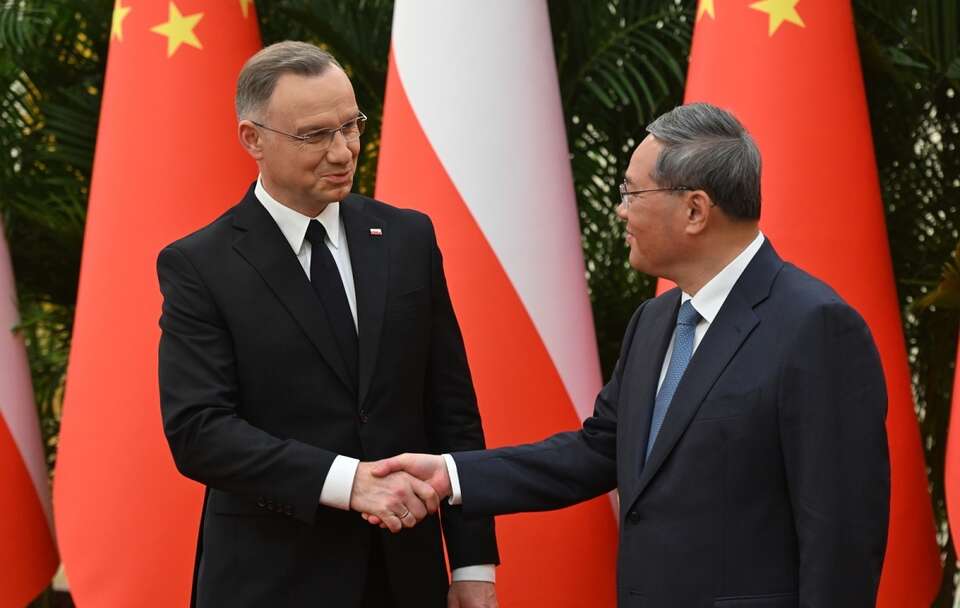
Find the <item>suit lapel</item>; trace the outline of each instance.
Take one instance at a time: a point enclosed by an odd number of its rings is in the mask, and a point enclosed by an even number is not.
[[[349,390],[354,390],[320,302],[313,290],[304,271],[276,223],[256,198],[251,188],[237,210],[233,226],[238,231],[233,247],[257,272],[293,317],[330,367]]]
[[[384,316],[388,276],[388,250],[386,242],[388,232],[383,220],[371,213],[363,198],[350,195],[341,203],[340,210],[344,222],[356,289],[359,337],[359,404],[363,404],[370,387],[377,360]],[[381,228],[381,235],[371,235],[370,228]]]
[[[630,391],[631,401],[626,421],[628,426],[624,435],[631,440],[624,443],[625,449],[624,457],[632,473],[629,478],[634,482],[638,481],[645,456],[645,442],[638,439],[646,438],[649,433],[652,409],[655,399],[662,363],[672,335],[680,299],[680,289],[674,289],[660,297],[650,301],[643,312],[642,320],[635,330],[636,340],[641,343],[632,345],[629,366],[624,372],[636,380],[636,387]]]
[[[704,399],[719,377],[759,322],[753,308],[768,296],[773,281],[783,264],[767,240],[763,245],[734,286],[694,354],[674,395],[648,461],[644,464],[633,500],[643,492],[676,445],[697,412]],[[646,435],[634,437],[639,445],[645,443]],[[659,374],[662,358],[659,365],[653,365]],[[675,311],[670,323],[675,322]]]

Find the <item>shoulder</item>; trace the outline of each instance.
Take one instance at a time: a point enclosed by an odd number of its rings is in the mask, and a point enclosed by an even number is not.
[[[432,221],[428,215],[418,210],[400,208],[379,200],[358,194],[351,194],[340,204],[344,207],[349,207],[367,215],[382,219],[386,224],[403,229],[425,231],[432,234],[434,230]]]
[[[231,242],[233,233],[233,219],[240,204],[230,208],[220,216],[204,226],[168,244],[163,250],[176,249],[186,254],[201,253],[206,249],[217,245],[222,242]]]
[[[782,323],[789,323],[801,333],[819,329],[835,332],[845,330],[869,331],[865,321],[859,312],[837,293],[835,289],[820,279],[790,263],[785,263],[772,289],[768,307],[769,314],[777,316]]]

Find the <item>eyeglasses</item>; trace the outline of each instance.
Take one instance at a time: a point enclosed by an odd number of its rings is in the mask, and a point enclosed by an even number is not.
[[[644,190],[629,191],[628,192],[626,182],[619,184],[620,200],[620,205],[629,207],[630,202],[630,197],[655,192],[663,192],[668,191],[672,192],[683,191],[693,191],[697,189],[687,186],[680,186],[665,188],[644,189]]]
[[[290,133],[269,127],[256,121],[250,121],[256,126],[269,131],[286,136],[318,150],[325,150],[333,143],[336,133],[340,133],[343,137],[345,142],[357,141],[364,130],[367,116],[360,112],[356,118],[346,122],[336,129],[320,129],[300,135]]]

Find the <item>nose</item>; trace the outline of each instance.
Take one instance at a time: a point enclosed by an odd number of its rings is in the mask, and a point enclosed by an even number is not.
[[[623,204],[621,201],[616,208],[616,215],[622,220],[627,221],[627,205]]]
[[[329,161],[334,164],[341,164],[349,162],[352,158],[352,153],[342,132],[338,130],[334,134],[333,139],[327,151],[327,156]]]

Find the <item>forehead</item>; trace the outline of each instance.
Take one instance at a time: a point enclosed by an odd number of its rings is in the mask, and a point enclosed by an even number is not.
[[[355,114],[358,110],[352,85],[344,72],[333,66],[319,76],[304,76],[287,73],[279,77],[266,109],[272,118],[284,118],[296,121],[302,118],[319,119],[329,119],[332,125],[341,119],[346,120],[351,114]]]
[[[633,153],[625,174],[625,178],[628,184],[644,184],[648,183],[656,162],[657,158],[662,147],[660,143],[651,135],[647,135],[643,141],[636,148]]]

